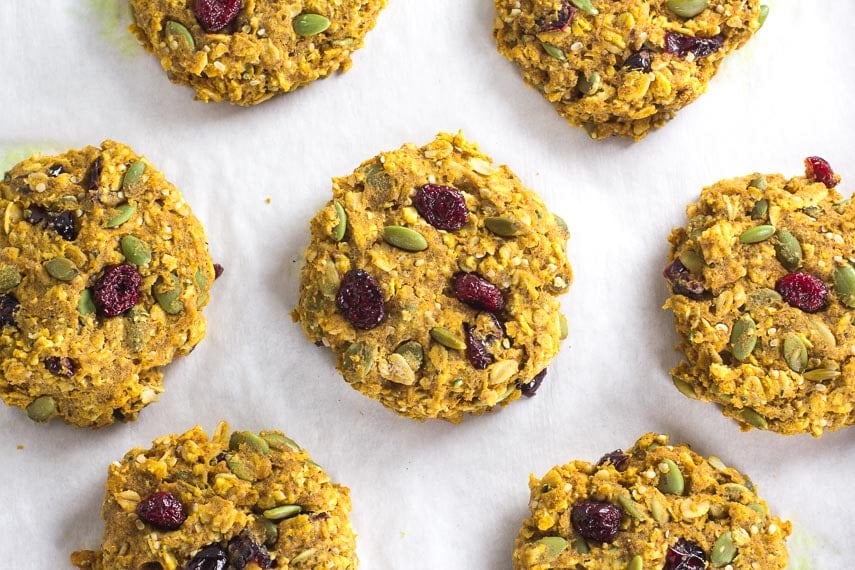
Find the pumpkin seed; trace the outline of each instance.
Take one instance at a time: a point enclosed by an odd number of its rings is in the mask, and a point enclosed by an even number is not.
[[[667,510],[660,500],[658,495],[654,495],[651,501],[651,512],[655,521],[661,525],[667,524],[670,520],[670,516]]]
[[[312,36],[320,33],[328,29],[331,24],[330,20],[322,15],[310,13],[303,13],[294,18],[292,23],[295,34],[302,36]]]
[[[317,549],[313,548],[305,550],[300,553],[289,561],[289,566],[307,561],[316,553]]]
[[[592,4],[591,0],[571,0],[572,4],[584,12],[590,15],[597,15],[598,11]]]
[[[747,505],[748,508],[756,512],[761,515],[761,520],[765,520],[766,513],[764,507],[759,503],[752,503]]]
[[[767,180],[765,176],[761,174],[758,174],[750,181],[749,186],[750,187],[756,188],[764,192],[767,188]],[[768,208],[768,201],[766,201],[766,205]]]
[[[326,259],[324,266],[324,272],[320,284],[320,289],[322,294],[329,299],[335,299],[339,289],[341,280],[335,264],[332,259]]]
[[[50,396],[40,396],[30,403],[26,409],[27,416],[32,420],[38,422],[46,422],[56,411],[56,404],[54,399]]]
[[[79,273],[75,265],[69,260],[63,257],[56,257],[44,263],[44,267],[48,274],[58,280],[66,282],[73,280]]]
[[[844,200],[833,205],[833,209],[839,214],[843,215],[848,207],[850,203],[851,197]]]
[[[672,459],[666,459],[662,462],[668,467],[668,472],[661,474],[658,489],[662,492],[667,494],[682,495],[685,489],[685,484],[683,476],[677,464]]]
[[[125,319],[125,341],[131,351],[137,353],[141,351],[145,344],[145,339],[148,333],[147,329],[148,313],[138,305],[130,310]]]
[[[765,5],[760,5],[759,24],[761,28],[763,26],[769,14],[769,6]]]
[[[571,544],[573,548],[577,553],[582,554],[587,554],[590,552],[590,548],[584,538],[578,536],[573,539]]]
[[[836,378],[841,375],[840,371],[826,368],[819,368],[808,371],[804,373],[804,378],[811,381],[818,382],[822,382]]]
[[[124,175],[122,183],[122,188],[126,195],[133,192],[138,189],[142,182],[142,178],[146,169],[145,163],[141,161],[136,161],[129,166]]]
[[[672,377],[672,381],[676,388],[685,396],[693,399],[697,399],[697,395],[694,388],[688,383],[684,381],[674,377]]]
[[[463,380],[458,378],[459,379],[455,379],[452,383],[452,387],[455,388],[459,388],[463,386]]]
[[[264,528],[265,534],[265,544],[269,546],[273,545],[278,538],[278,529],[277,525],[273,522],[267,519],[262,517],[260,521]]]
[[[381,377],[395,383],[410,386],[414,384],[416,380],[415,374],[405,357],[397,353],[392,353],[387,357],[386,362],[381,364],[379,369]]]
[[[198,267],[194,275],[194,279],[198,291],[197,298],[197,307],[201,307],[207,303],[209,299],[207,277],[202,267]]]
[[[768,422],[764,417],[751,408],[744,408],[740,413],[741,418],[747,423],[759,429],[764,430],[768,429]]]
[[[416,231],[403,226],[396,226],[392,225],[384,228],[382,236],[385,242],[393,246],[406,251],[413,252],[424,251],[428,246],[427,241],[423,235]]]
[[[424,356],[423,346],[417,341],[412,340],[403,343],[395,349],[395,353],[402,356],[413,371],[417,371],[422,367]]]
[[[569,228],[566,222],[562,217],[558,215],[553,213],[553,217],[557,226],[566,233],[569,233]]]
[[[776,257],[786,269],[793,271],[798,268],[802,261],[803,253],[801,246],[797,238],[787,230],[783,229],[777,232],[777,242],[775,245]]]
[[[132,235],[125,235],[121,240],[120,244],[121,250],[127,261],[137,266],[143,266],[148,264],[152,258],[151,251],[147,245],[143,241]]]
[[[627,567],[627,570],[643,570],[643,558],[639,555],[635,555],[631,560]]]
[[[722,486],[725,497],[732,502],[742,502],[744,496],[749,495],[750,491],[743,485],[735,483],[728,483]]]
[[[722,567],[732,562],[736,554],[737,550],[736,546],[733,540],[732,533],[728,531],[719,536],[713,546],[710,559],[713,567]]]
[[[545,545],[548,558],[555,558],[568,547],[568,541],[561,537],[549,536],[540,539],[535,543]]]
[[[782,302],[782,296],[773,289],[765,288],[759,288],[748,294],[747,299],[746,306],[749,311],[767,307]]]
[[[815,219],[820,218],[824,213],[824,209],[818,206],[813,205],[802,208],[802,211],[807,215]]]
[[[136,205],[128,203],[119,205],[116,209],[116,214],[109,218],[106,225],[107,228],[116,228],[127,222],[135,213],[137,209]]]
[[[785,336],[783,343],[783,357],[789,368],[795,372],[802,373],[806,368],[808,361],[808,353],[806,345],[796,333],[790,333]]]
[[[517,223],[510,218],[502,217],[489,217],[484,220],[484,224],[487,229],[493,233],[501,237],[513,237],[519,233],[519,227]]]
[[[316,462],[312,460],[307,460],[306,463],[320,470],[323,470],[323,467],[319,464]]]
[[[167,314],[172,315],[180,313],[185,308],[180,299],[181,289],[180,281],[177,275],[170,273],[167,280],[160,276],[155,284],[153,290],[153,294],[158,304]]]
[[[759,243],[768,239],[774,235],[776,230],[772,225],[761,225],[749,229],[742,233],[740,237],[741,244],[750,244]]]
[[[545,52],[550,56],[554,58],[562,61],[566,61],[566,56],[562,50],[556,46],[550,43],[544,41],[540,41]]]
[[[243,445],[255,452],[264,455],[268,454],[270,447],[266,440],[251,432],[247,431],[236,431],[231,434],[229,442],[229,449],[232,451],[239,451],[240,446]]]
[[[569,335],[569,329],[567,320],[565,315],[559,312],[559,332],[560,332],[559,336],[560,340],[565,340]]]
[[[22,276],[15,267],[9,266],[3,266],[0,270],[0,292],[6,293],[19,285],[22,279]]]
[[[733,324],[730,340],[733,356],[740,362],[745,360],[753,351],[757,342],[757,332],[755,323],[749,314],[745,314]]]
[[[226,463],[231,472],[240,479],[249,482],[253,482],[257,479],[253,471],[245,462],[235,455],[227,458]]]
[[[337,216],[338,222],[333,231],[332,237],[334,241],[339,242],[344,238],[347,226],[347,214],[343,207],[338,202],[334,202],[334,207]]]
[[[855,308],[855,268],[850,264],[836,267],[834,274],[834,282],[836,291],[842,303],[848,307]]]
[[[638,509],[636,504],[629,495],[624,493],[617,496],[617,501],[627,514],[640,521],[644,521],[646,517],[644,517]]]
[[[360,341],[350,345],[345,352],[342,358],[342,364],[343,368],[357,372],[361,372],[361,376],[367,375],[373,367],[375,358],[373,349],[369,348],[366,344]]]
[[[693,18],[705,10],[708,6],[708,0],[668,0],[667,3],[668,8],[675,14],[684,18]]]
[[[576,85],[577,90],[584,96],[589,96],[594,94],[599,89],[601,82],[601,77],[599,73],[593,70],[592,72],[579,78]]]
[[[270,520],[281,520],[294,517],[302,511],[302,507],[298,505],[284,505],[263,511],[263,516]]]
[[[694,250],[686,250],[678,256],[681,263],[692,273],[696,275],[701,275],[706,265],[702,256]]]
[[[96,310],[90,289],[85,289],[81,291],[77,306],[78,313],[82,316],[84,316],[95,313]]]
[[[762,199],[757,201],[752,209],[751,214],[751,218],[755,220],[766,220],[768,215],[769,203],[767,199]]]
[[[166,35],[174,37],[183,41],[191,50],[195,51],[196,46],[195,41],[192,35],[186,27],[179,23],[171,20],[170,20],[165,23],[164,28]]]
[[[281,434],[275,433],[266,433],[262,432],[260,435],[267,443],[273,449],[281,450],[288,449],[295,452],[299,452],[301,449],[299,445],[293,440]]]
[[[463,351],[466,347],[465,342],[459,337],[446,328],[442,327],[435,327],[430,330],[430,335],[435,341],[449,349]]]

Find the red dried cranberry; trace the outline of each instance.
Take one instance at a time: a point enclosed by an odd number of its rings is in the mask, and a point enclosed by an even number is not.
[[[224,267],[220,264],[216,263],[213,264],[215,279],[217,279],[222,275],[224,271]]]
[[[665,37],[665,51],[680,57],[685,57],[688,53],[692,53],[696,59],[707,56],[717,51],[723,47],[724,43],[724,37],[722,34],[709,38],[700,38],[682,34],[677,32],[669,31]]]
[[[503,295],[497,287],[476,273],[457,272],[452,277],[452,285],[456,298],[474,308],[496,313],[502,310],[504,303]]]
[[[422,217],[435,227],[442,230],[455,231],[463,227],[468,220],[469,212],[462,192],[454,188],[431,184],[427,184],[418,189],[413,198],[413,205]]]
[[[269,569],[272,565],[272,561],[266,548],[256,542],[248,532],[244,531],[238,536],[232,539],[228,545],[228,552],[229,562],[232,568],[236,570],[244,570],[251,563],[253,563],[263,570]]]
[[[706,557],[704,551],[695,542],[681,538],[667,550],[665,566],[662,570],[703,570],[706,566]]]
[[[798,308],[807,313],[814,313],[827,308],[829,292],[828,288],[822,280],[815,276],[804,272],[794,272],[784,276],[776,282],[775,289],[789,305]]]
[[[563,0],[556,14],[554,19],[538,18],[536,22],[540,32],[559,31],[563,31],[569,25],[577,11],[575,7],[571,5],[569,1]]]
[[[91,164],[84,178],[83,187],[89,190],[96,190],[99,186],[103,163],[103,158],[99,155]]]
[[[583,538],[608,543],[612,542],[617,535],[622,516],[620,509],[611,503],[586,500],[581,500],[574,505],[571,512],[571,519],[573,527]]]
[[[16,326],[15,315],[19,307],[19,302],[15,296],[11,294],[0,295],[0,328],[7,326]]]
[[[122,264],[105,269],[102,275],[95,284],[92,290],[94,303],[102,316],[117,316],[134,307],[137,303],[139,298],[139,290],[141,283],[141,275],[133,265],[127,264]]]
[[[653,53],[649,50],[643,49],[630,55],[625,61],[623,67],[630,70],[638,70],[647,73],[651,71]]]
[[[624,472],[628,467],[629,459],[629,455],[625,453],[622,450],[618,449],[603,455],[596,465],[601,466],[606,464],[610,464],[619,472]]]
[[[694,300],[702,300],[709,297],[704,283],[691,274],[689,270],[682,264],[679,259],[675,259],[670,265],[665,268],[663,275],[671,284],[674,293],[687,297]]]
[[[482,370],[486,368],[493,363],[494,359],[489,353],[485,344],[476,334],[475,327],[471,326],[467,323],[464,323],[464,328],[466,335],[466,349],[465,353],[467,358],[475,369]]]
[[[47,370],[55,375],[69,377],[73,377],[77,368],[76,362],[70,358],[66,357],[51,356],[46,358],[44,363]]]
[[[241,0],[194,0],[193,9],[195,15],[201,26],[209,33],[218,32],[226,28],[237,16],[241,8]]]
[[[362,269],[352,269],[345,274],[341,281],[336,298],[337,305],[339,309],[355,328],[363,330],[369,330],[380,324],[385,319],[385,307],[382,290],[372,276]]]
[[[161,530],[175,530],[179,528],[187,518],[187,514],[183,505],[172,493],[160,491],[162,492],[157,492],[138,504],[136,511],[137,515],[145,522]]]
[[[185,570],[225,570],[227,566],[228,562],[227,554],[224,549],[217,545],[209,545],[198,552],[190,561],[185,568]]]
[[[534,376],[534,378],[530,382],[521,384],[519,385],[522,395],[530,398],[533,397],[541,385],[547,374],[547,370],[545,369]]]
[[[834,188],[840,181],[840,177],[836,175],[828,162],[822,158],[813,156],[805,159],[806,177],[813,182],[822,182],[828,188]]]

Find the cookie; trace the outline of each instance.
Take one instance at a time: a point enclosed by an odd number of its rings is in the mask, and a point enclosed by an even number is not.
[[[494,32],[499,52],[521,68],[526,82],[540,92],[570,124],[584,128],[594,140],[617,135],[641,140],[652,128],[662,127],[678,111],[701,95],[727,55],[744,45],[761,26],[769,10],[757,0],[630,0],[618,2],[611,0],[494,0],[497,13]]]
[[[200,101],[225,101],[244,106],[258,104],[278,94],[289,92],[339,70],[346,71],[351,67],[351,54],[361,47],[366,33],[372,28],[387,0],[318,0],[310,3],[293,0],[276,2],[249,0],[129,0],[135,23],[130,27],[147,50],[156,55],[171,81],[192,87]]]
[[[206,323],[201,311],[207,303],[215,275],[203,228],[177,190],[150,163],[122,144],[106,140],[100,148],[90,147],[56,156],[35,156],[12,167],[0,184],[0,212],[4,212],[0,241],[0,396],[7,404],[25,409],[31,419],[42,422],[56,416],[75,426],[101,427],[119,420],[131,420],[162,391],[162,367],[191,350],[205,335]]]
[[[416,419],[442,418],[458,423],[466,413],[480,414],[535,392],[567,329],[559,310],[558,296],[568,290],[573,276],[564,252],[569,235],[565,224],[505,166],[497,166],[473,144],[459,135],[442,134],[424,147],[408,144],[362,163],[352,175],[333,180],[333,198],[311,222],[312,239],[305,255],[299,304],[294,313],[310,340],[333,349],[340,371],[351,386],[399,414]]]
[[[515,570],[579,569],[600,570],[625,569],[702,570],[706,568],[725,568],[729,570],[762,570],[785,569],[788,558],[785,542],[792,525],[771,514],[749,478],[713,455],[706,459],[684,445],[670,445],[668,436],[649,433],[642,437],[627,451],[616,450],[603,456],[596,465],[580,460],[552,468],[542,479],[530,478],[530,517],[525,520],[516,541],[513,556]]]
[[[106,495],[101,513],[106,525],[100,551],[79,551],[72,554],[71,563],[81,569],[148,568],[171,570],[302,568],[347,570],[356,568],[355,539],[349,518],[351,506],[348,488],[335,484],[305,450],[278,431],[229,433],[229,425],[221,422],[211,441],[199,426],[181,435],[169,435],[155,440],[150,450],[135,448],[109,467]]]
[[[840,180],[825,160],[814,156],[806,160],[807,174],[789,179],[780,174],[766,175],[754,174],[717,183],[702,190],[699,201],[687,206],[688,225],[670,233],[671,251],[665,274],[672,294],[664,306],[672,310],[685,359],[672,372],[675,384],[687,396],[720,404],[724,414],[738,420],[746,430],[755,427],[785,434],[810,433],[818,437],[826,430],[835,430],[855,423],[855,338],[852,333],[852,321],[855,314],[855,208],[834,189]]]

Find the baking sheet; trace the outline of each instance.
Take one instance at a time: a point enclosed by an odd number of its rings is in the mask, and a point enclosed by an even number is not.
[[[0,406],[0,506],[0,568],[65,568],[72,549],[97,547],[102,529],[99,513],[107,465],[133,446],[146,446],[153,438],[200,424],[210,432],[221,418],[242,429],[281,428],[303,444],[336,479],[351,487],[363,569],[510,569],[513,540],[527,509],[529,472],[541,475],[552,465],[628,446],[644,431],[663,431],[749,473],[776,512],[794,521],[791,569],[840,568],[849,566],[855,427],[816,439],[755,432],[744,434],[712,406],[686,399],[673,388],[666,371],[677,362],[670,314],[660,310],[666,292],[660,276],[670,227],[684,223],[684,205],[715,180],[757,171],[800,174],[804,156],[823,155],[844,177],[843,190],[855,187],[855,147],[853,3],[836,0],[789,2],[770,0],[771,16],[759,35],[726,62],[707,94],[641,143],[590,141],[582,131],[567,126],[493,46],[491,0],[392,0],[348,72],[249,110],[194,102],[189,90],[168,83],[158,64],[125,31],[129,18],[120,0],[14,0],[0,3],[0,157],[3,167],[35,150],[62,150],[117,138],[148,156],[181,190],[207,228],[213,255],[227,270],[213,290],[207,339],[190,355],[166,369],[166,393],[133,424],[92,431],[31,423],[20,411]],[[337,375],[331,354],[310,344],[288,316],[297,299],[299,272],[311,215],[330,197],[330,177],[350,173],[362,160],[408,141],[424,144],[440,130],[460,130],[516,173],[568,221],[572,234],[569,252],[577,278],[564,304],[572,333],[536,398],[458,425],[403,420],[350,389]]]

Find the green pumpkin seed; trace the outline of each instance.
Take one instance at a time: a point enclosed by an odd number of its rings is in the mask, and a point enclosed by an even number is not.
[[[19,285],[22,279],[22,276],[16,268],[11,266],[3,266],[0,270],[0,292],[6,293]]]
[[[643,558],[639,555],[635,555],[631,560],[627,567],[627,570],[643,570]]]
[[[133,192],[138,189],[142,182],[142,178],[146,169],[145,163],[141,161],[136,161],[129,166],[124,175],[122,183],[122,188],[126,195]]]
[[[207,277],[202,267],[198,267],[194,275],[194,279],[198,291],[197,298],[197,307],[201,307],[207,303],[209,299]]]
[[[289,566],[304,562],[308,560],[316,553],[317,549],[313,548],[305,550],[300,553],[289,561]]]
[[[855,269],[851,264],[836,267],[834,274],[834,282],[836,291],[842,303],[848,307],[855,308]]]
[[[579,9],[586,13],[590,15],[597,15],[598,11],[592,4],[591,0],[571,0],[571,3]]]
[[[573,550],[580,554],[587,554],[590,552],[590,548],[584,538],[578,536],[573,539],[571,543]]]
[[[459,379],[455,379],[452,383],[452,387],[454,388],[458,388],[462,387],[464,383],[463,380],[458,378]]]
[[[559,339],[562,340],[566,339],[569,335],[569,328],[567,320],[565,315],[559,312]]]
[[[373,349],[369,348],[364,342],[357,342],[350,345],[345,352],[342,358],[342,367],[348,370],[359,372],[361,376],[367,375],[373,367],[375,359]]]
[[[764,417],[751,408],[744,408],[740,413],[741,418],[747,423],[759,429],[764,430],[768,429],[768,422]]]
[[[235,455],[236,456],[231,456],[226,459],[226,463],[230,471],[241,480],[252,482],[258,480],[253,471],[245,462]]]
[[[685,484],[683,476],[677,464],[672,459],[666,459],[662,462],[668,466],[668,473],[661,474],[658,489],[662,492],[667,494],[682,495],[685,489]]]
[[[125,342],[132,352],[137,353],[143,349],[148,332],[148,313],[142,307],[138,306],[131,309],[128,313],[125,319]]]
[[[79,273],[75,265],[69,260],[63,257],[56,257],[44,263],[45,269],[50,276],[58,280],[66,282],[73,280]]]
[[[56,413],[56,407],[55,400],[50,396],[40,396],[28,405],[26,409],[26,413],[31,420],[38,422],[45,422]]]
[[[137,266],[142,266],[146,265],[151,261],[152,257],[151,251],[147,245],[141,240],[131,235],[126,235],[121,239],[120,246],[123,254],[127,261]]]
[[[706,265],[702,256],[697,252],[693,250],[686,250],[678,256],[680,261],[692,274],[701,275]]]
[[[749,183],[749,187],[752,187],[764,191],[767,189],[767,180],[765,176],[761,174],[759,174]],[[766,205],[768,208],[768,200]]]
[[[566,222],[562,217],[558,215],[553,213],[553,217],[557,226],[566,233],[569,233],[569,228]]]
[[[726,483],[722,488],[727,499],[732,502],[742,502],[744,496],[745,496],[751,493],[744,485],[733,483]]]
[[[181,40],[192,50],[195,51],[196,46],[195,41],[192,35],[186,27],[179,23],[171,20],[170,20],[165,23],[164,28],[167,37],[171,36]]]
[[[756,309],[764,308],[782,302],[782,298],[781,295],[772,289],[765,288],[761,288],[755,290],[748,294],[746,306],[749,311]]]
[[[417,341],[412,340],[403,343],[395,349],[395,353],[403,357],[411,370],[417,371],[422,367],[424,356],[423,346]]]
[[[180,299],[181,291],[180,281],[177,275],[173,274],[169,274],[167,279],[160,277],[155,284],[153,294],[158,304],[167,314],[172,315],[180,313],[185,308]]]
[[[329,299],[335,299],[340,286],[340,276],[333,260],[331,259],[327,259],[324,266],[324,272],[320,284],[320,289],[322,294]]]
[[[747,505],[748,508],[756,512],[761,515],[761,521],[765,521],[766,512],[763,506],[759,503],[752,503]]]
[[[268,443],[261,437],[249,431],[236,431],[231,434],[229,442],[229,449],[232,451],[239,451],[241,445],[246,447],[257,453],[264,455],[268,454],[270,448]]]
[[[665,525],[669,522],[670,516],[667,510],[657,495],[654,495],[651,501],[651,512],[655,521],[661,525]]]
[[[323,470],[323,467],[319,464],[316,462],[312,460],[307,460],[306,463],[320,470]]]
[[[756,325],[750,315],[745,314],[733,324],[730,340],[733,356],[740,362],[745,360],[753,351],[757,342],[757,334]]]
[[[541,544],[545,546],[547,555],[550,558],[555,558],[568,547],[568,541],[561,537],[552,537],[545,537],[536,541],[536,544]]]
[[[672,381],[676,388],[685,396],[693,399],[697,399],[697,395],[693,386],[686,382],[677,378],[672,377]]]
[[[446,328],[442,327],[435,327],[430,330],[430,335],[435,341],[449,349],[461,351],[466,349],[466,343],[459,337]]]
[[[116,214],[107,220],[106,228],[116,228],[127,222],[135,213],[137,209],[136,205],[128,203],[120,205],[116,208]]]
[[[577,89],[582,95],[587,96],[593,95],[599,88],[601,84],[601,77],[599,73],[595,71],[593,71],[585,76],[580,77],[577,82],[576,87]]]
[[[840,371],[826,368],[818,368],[804,373],[804,378],[811,381],[818,382],[822,382],[836,378],[841,375]]]
[[[277,525],[273,522],[265,518],[261,518],[260,521],[264,528],[265,534],[265,545],[270,546],[274,544],[278,538],[278,529]]]
[[[294,452],[299,452],[301,449],[299,445],[293,440],[281,434],[275,433],[266,433],[262,432],[260,435],[265,440],[271,449],[281,450],[288,449]]]
[[[343,207],[338,202],[334,202],[334,207],[337,216],[338,222],[333,231],[332,237],[334,241],[339,242],[344,238],[347,226],[347,214]]]
[[[815,219],[819,218],[824,214],[824,210],[818,206],[807,206],[801,210],[807,215]]]
[[[843,215],[848,207],[850,203],[851,197],[844,200],[833,205],[833,209],[839,214]]]
[[[284,505],[263,511],[263,516],[270,520],[281,520],[291,518],[302,512],[302,507],[298,505]]]
[[[757,201],[752,209],[751,214],[751,218],[754,220],[766,220],[768,215],[769,203],[767,199],[762,199]]]
[[[783,229],[777,232],[777,242],[775,245],[776,257],[786,269],[793,271],[801,265],[803,254],[801,246],[797,238],[787,230]]]
[[[646,518],[641,513],[635,503],[628,494],[621,494],[617,496],[617,501],[619,504],[627,514],[640,521],[644,521]]]
[[[675,14],[684,18],[693,18],[705,10],[708,6],[708,0],[668,0],[667,3],[668,8]]]
[[[710,559],[713,567],[722,567],[732,562],[736,554],[737,550],[736,546],[733,540],[732,533],[728,531],[719,536],[713,546]]]
[[[293,28],[296,34],[302,36],[312,36],[323,32],[329,28],[331,24],[330,20],[322,15],[310,13],[303,13],[294,18],[293,23]]]
[[[785,336],[783,343],[783,357],[789,368],[795,372],[802,373],[806,368],[808,361],[808,353],[806,345],[796,333],[790,333]]]
[[[769,14],[769,6],[765,5],[760,5],[759,24],[761,28],[763,26]]]
[[[385,242],[393,246],[406,251],[413,252],[424,251],[428,246],[427,241],[423,235],[416,231],[403,226],[396,226],[392,225],[384,228],[382,236]]]
[[[78,313],[82,316],[86,316],[95,313],[96,310],[90,289],[85,289],[81,291],[77,306]]]
[[[759,243],[768,239],[774,235],[776,230],[772,225],[761,225],[749,229],[742,233],[740,237],[741,244],[750,244]]]
[[[513,237],[519,233],[519,225],[514,221],[505,217],[489,217],[484,220],[484,224],[487,229],[493,233],[501,237]]]
[[[554,58],[562,61],[566,61],[566,55],[561,49],[554,45],[545,41],[541,41],[542,46],[545,52],[550,56]]]

